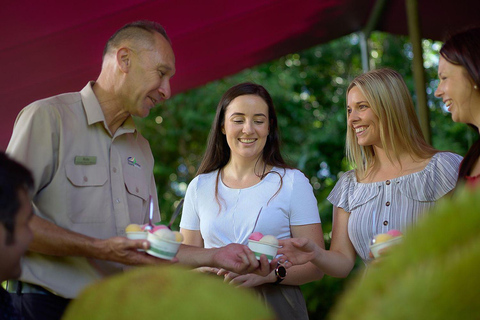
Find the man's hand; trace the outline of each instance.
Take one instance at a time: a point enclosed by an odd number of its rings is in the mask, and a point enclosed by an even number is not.
[[[317,254],[317,249],[320,249],[314,242],[307,238],[291,238],[289,239],[279,240],[279,244],[281,247],[278,251],[279,254],[282,254],[288,257],[288,261],[295,265],[301,265],[306,263],[314,259]]]
[[[114,237],[103,240],[98,240],[94,242],[95,250],[97,254],[96,258],[99,259],[122,263],[122,264],[129,265],[154,264],[170,262],[177,262],[179,259],[168,260],[160,259],[143,252],[139,252],[138,249],[147,250],[151,244],[146,240],[133,240],[122,237]]]
[[[247,246],[239,244],[233,243],[226,246],[219,248],[209,250],[216,250],[212,258],[212,265],[221,268],[241,274],[250,273],[255,271],[260,268],[265,269],[265,265],[263,265],[256,259],[255,255]],[[268,265],[268,259],[267,262]]]
[[[275,258],[270,263],[265,255],[262,255],[258,261],[254,254],[247,246],[233,243],[223,247],[215,249],[208,249],[211,250],[216,250],[212,259],[212,265],[235,273],[242,274],[253,273],[262,276],[266,276],[272,272],[276,267],[278,262],[284,263],[287,268],[291,266],[291,264],[285,260],[289,259],[285,256]]]

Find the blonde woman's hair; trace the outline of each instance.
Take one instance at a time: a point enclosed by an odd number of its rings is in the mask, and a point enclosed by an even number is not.
[[[389,160],[394,163],[394,159],[400,162],[400,155],[405,151],[413,158],[428,159],[438,151],[425,141],[415,110],[412,98],[404,81],[399,73],[391,69],[383,68],[365,73],[357,77],[352,81],[347,90],[347,95],[353,87],[357,87],[365,97],[374,113],[379,119],[379,127],[381,143]],[[350,164],[355,167],[358,179],[364,179],[368,173],[373,171],[378,165],[375,161],[375,155],[373,146],[359,146],[354,130],[348,127],[346,139],[346,154]]]

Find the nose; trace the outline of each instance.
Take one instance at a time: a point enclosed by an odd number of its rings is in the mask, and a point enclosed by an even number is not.
[[[162,83],[158,89],[158,93],[159,92],[161,97],[166,100],[170,98],[171,94],[170,84],[169,79],[162,81]]]
[[[348,114],[347,121],[347,125],[352,126],[354,125],[352,124],[358,120],[359,120],[358,112],[355,110],[350,110],[352,111]]]
[[[247,134],[247,135],[252,133],[253,132],[252,125],[250,121],[245,121],[243,128],[242,133]]]
[[[441,85],[440,83],[437,87],[437,88],[434,93],[435,97],[440,98],[443,94],[443,90],[441,89]]]
[[[442,81],[441,80],[438,84],[437,88],[434,93],[435,95],[435,97],[439,98],[445,93],[443,89]]]

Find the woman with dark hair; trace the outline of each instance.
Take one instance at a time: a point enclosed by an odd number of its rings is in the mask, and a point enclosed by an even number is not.
[[[231,88],[224,94],[218,105],[215,118],[211,129],[205,154],[196,176],[188,186],[180,227],[185,239],[185,244],[208,248],[225,246],[230,243],[247,243],[249,237],[254,231],[284,239],[292,237],[306,237],[323,249],[324,244],[317,204],[312,188],[304,174],[286,164],[281,154],[275,109],[269,93],[260,85],[249,83],[242,83]],[[265,278],[254,274],[238,275],[220,270],[208,270],[225,276],[226,280],[243,287],[253,287],[275,311],[279,319],[308,319],[305,303],[299,285],[322,278],[323,274],[312,263],[289,268],[287,277],[283,277],[274,271]]]
[[[441,98],[451,113],[453,121],[469,124],[476,131],[480,131],[480,27],[476,27],[460,32],[449,37],[445,42],[440,51],[440,55],[438,71],[440,82],[435,93],[437,97]],[[480,139],[478,139],[470,148],[460,166],[458,183],[468,182],[470,184],[475,185],[480,182]]]

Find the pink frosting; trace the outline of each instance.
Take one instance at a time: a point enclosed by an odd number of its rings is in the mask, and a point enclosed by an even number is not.
[[[155,225],[151,231],[150,229],[150,233],[153,233],[158,230],[167,228],[167,226],[163,225],[156,225],[156,227]],[[142,230],[145,230],[145,227],[148,225],[146,224],[145,224],[141,226]]]
[[[167,226],[163,225],[158,225],[154,226],[154,227],[151,232],[153,233],[157,231],[157,230],[166,229],[167,229]]]
[[[259,232],[255,232],[251,234],[249,238],[250,240],[259,241],[262,237],[263,239],[263,234]]]
[[[394,229],[390,230],[386,233],[392,236],[393,237],[397,237],[402,235],[402,232],[398,231],[400,230],[398,230]]]

